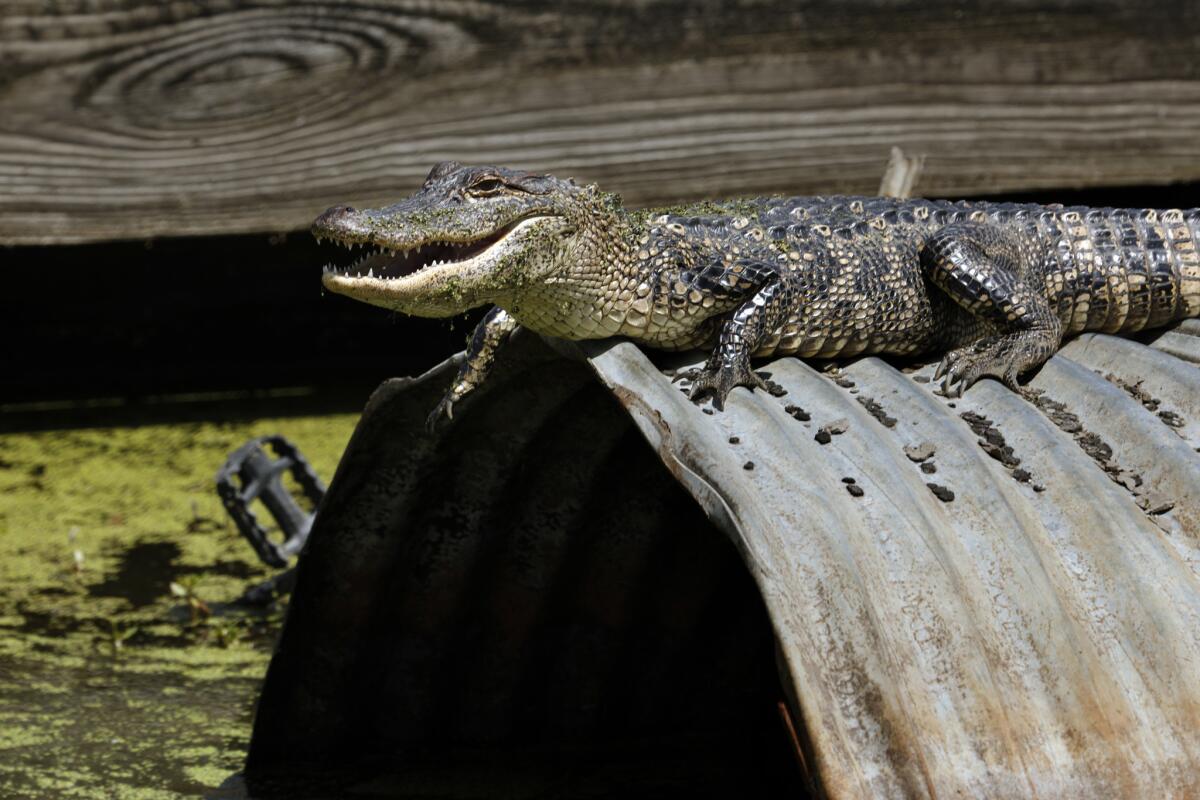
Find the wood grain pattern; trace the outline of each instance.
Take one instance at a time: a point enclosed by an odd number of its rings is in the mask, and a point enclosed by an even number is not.
[[[567,5],[423,0],[156,2],[145,0],[13,1],[0,9],[0,244],[297,229],[331,203],[378,204],[413,189],[434,161],[500,162],[599,182],[636,204],[751,193],[874,193],[892,145],[926,157],[920,192],[935,195],[1200,180],[1200,11],[1195,4],[1006,1],[969,14],[948,0],[650,2],[594,0]]]

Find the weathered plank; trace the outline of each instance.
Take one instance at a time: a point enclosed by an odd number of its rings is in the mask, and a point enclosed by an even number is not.
[[[926,156],[921,192],[942,195],[1200,180],[1200,11],[1195,4],[1001,1],[968,13],[948,0],[905,0],[841,3],[732,0],[705,4],[592,0],[571,5],[405,0],[288,3],[281,0],[159,3],[137,0],[44,3],[19,0],[0,9],[0,243],[33,243],[181,234],[295,229],[332,201],[376,203],[412,189],[435,160],[497,161],[599,181],[635,204],[755,192],[874,192],[892,145]]]

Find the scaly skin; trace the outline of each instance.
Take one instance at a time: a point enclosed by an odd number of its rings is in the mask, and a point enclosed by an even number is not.
[[[663,350],[711,348],[709,360],[693,376],[692,398],[710,395],[719,409],[734,386],[763,386],[750,368],[751,358],[778,355],[825,358],[872,353],[912,354],[946,352],[938,372],[947,394],[957,395],[983,376],[995,377],[1014,387],[1018,376],[1049,359],[1065,337],[1084,331],[1129,332],[1200,314],[1200,210],[1135,210],[844,197],[771,198],[698,204],[672,209],[626,211],[616,195],[545,175],[447,162],[435,167],[419,193],[395,206],[365,212],[338,206],[319,216],[312,229],[319,238],[383,248],[347,269],[326,268],[324,283],[330,290],[412,315],[447,317],[487,303],[496,306],[475,331],[466,362],[430,422],[451,416],[454,405],[484,380],[497,348],[518,325],[568,340],[620,336]]]

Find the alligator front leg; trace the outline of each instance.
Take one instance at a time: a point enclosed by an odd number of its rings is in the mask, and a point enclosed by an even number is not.
[[[738,386],[768,390],[766,382],[752,371],[750,364],[752,355],[773,330],[782,324],[795,300],[795,293],[786,275],[771,265],[753,261],[742,261],[737,264],[740,268],[739,277],[750,282],[757,290],[724,322],[716,347],[703,367],[692,371],[686,376],[693,381],[688,398],[696,401],[710,395],[715,409],[723,410],[724,401],[732,389]]]
[[[475,329],[466,352],[466,357],[449,389],[427,419],[426,428],[432,432],[442,421],[452,419],[454,405],[473,391],[486,380],[500,348],[518,327],[518,323],[506,310],[495,306],[483,318]]]
[[[983,376],[995,377],[1016,390],[1019,375],[1044,363],[1060,346],[1062,325],[1045,296],[1020,278],[1045,255],[1021,250],[1021,243],[994,226],[978,223],[956,223],[939,230],[926,241],[920,255],[927,278],[973,317],[975,322],[962,331],[950,331],[952,342],[962,344],[945,355],[933,378],[943,380],[942,391],[948,396],[958,396]]]

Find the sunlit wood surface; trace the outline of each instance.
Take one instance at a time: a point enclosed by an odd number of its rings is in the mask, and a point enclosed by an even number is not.
[[[920,192],[946,196],[1047,188],[1151,184],[1200,179],[1200,11],[1194,3],[1024,2],[979,3],[974,11],[950,0],[647,2],[446,2],[390,0],[352,2],[56,2],[15,0],[0,7],[0,243],[57,242],[184,234],[297,229],[332,202],[380,203],[414,188],[433,162],[443,159],[506,163],[600,182],[636,204],[749,193],[875,193],[892,145],[926,157]]]

